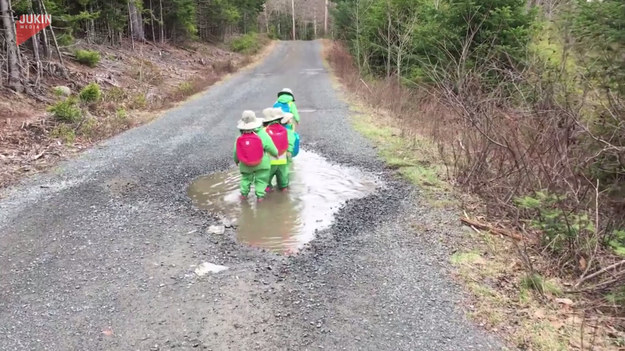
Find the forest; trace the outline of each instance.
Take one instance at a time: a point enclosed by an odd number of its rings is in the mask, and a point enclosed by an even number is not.
[[[328,56],[344,80],[374,105],[390,110],[403,132],[425,135],[433,141],[437,156],[443,164],[439,173],[462,189],[481,197],[486,218],[520,232],[523,237],[538,239],[532,250],[519,249],[530,277],[554,274],[574,281],[575,290],[590,291],[606,298],[610,310],[623,305],[625,293],[625,143],[625,2],[617,0],[338,0],[333,13],[337,36],[345,45],[349,54],[336,44]],[[535,257],[547,257],[548,265],[539,267]]]
[[[0,57],[2,85],[21,92],[25,89],[29,92],[38,87],[39,77],[50,75],[66,75],[63,56],[94,64],[98,53],[82,51],[77,52],[81,43],[113,46],[120,46],[125,42],[147,43],[182,45],[189,42],[197,41],[217,44],[239,35],[262,32],[275,39],[313,39],[328,33],[328,2],[323,0],[315,1],[256,0],[125,0],[103,1],[91,0],[2,0],[0,10],[2,14],[2,35],[0,41],[4,50]],[[22,14],[46,14],[52,16],[52,25],[39,33],[26,43],[19,46],[15,45],[15,22]],[[239,45],[251,45],[251,37]]]

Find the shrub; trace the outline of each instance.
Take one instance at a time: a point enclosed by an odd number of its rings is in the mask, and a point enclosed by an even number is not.
[[[612,238],[609,242],[609,246],[615,251],[615,253],[621,256],[625,256],[625,230],[615,230],[613,233]]]
[[[126,110],[123,108],[119,108],[116,112],[114,122],[115,122],[115,126],[118,127],[125,129],[131,126],[131,121]]]
[[[101,91],[99,85],[96,83],[90,83],[81,90],[79,94],[80,100],[85,103],[92,103],[97,102],[100,100],[101,96]]]
[[[75,140],[75,133],[74,129],[70,126],[65,124],[61,124],[53,129],[51,132],[51,136],[55,138],[58,138],[64,141],[65,143],[70,144],[74,142]]]
[[[100,55],[97,51],[83,50],[77,50],[75,54],[76,56],[76,60],[80,63],[86,65],[90,67],[94,67],[99,63],[100,59]]]
[[[188,96],[192,94],[194,89],[194,87],[192,83],[190,82],[183,82],[178,85],[177,89],[180,95],[181,94],[183,96]]]
[[[103,99],[106,101],[113,102],[121,102],[125,99],[127,98],[127,94],[124,90],[124,89],[117,87],[112,87],[112,88],[105,91]]]
[[[63,33],[57,37],[57,42],[59,46],[68,46],[73,44],[75,40],[75,38],[69,33]]]
[[[90,137],[90,138],[95,137],[98,130],[98,119],[93,117],[90,117],[85,119],[83,123],[81,123],[79,130],[78,128],[79,135]]]
[[[82,117],[82,112],[77,105],[77,100],[73,97],[68,97],[67,99],[58,102],[52,106],[48,107],[48,111],[52,113],[55,118],[60,121],[72,123],[76,122]]]
[[[55,88],[53,89],[53,93],[56,97],[60,97],[64,95],[63,91],[61,91],[63,90],[59,88]]]
[[[562,295],[562,291],[560,287],[552,282],[545,279],[542,275],[535,273],[530,273],[521,279],[520,285],[522,289],[535,291],[541,294],[548,293],[554,296],[558,296]]]
[[[530,222],[532,227],[539,230],[544,234],[543,239],[544,245],[557,252],[567,247],[567,245],[577,241],[581,236],[581,234],[591,234],[595,232],[594,226],[586,214],[577,214],[566,211],[558,206],[566,198],[545,192],[539,191],[533,196],[527,196],[515,199],[517,204],[521,209],[531,210],[535,211],[533,218]],[[591,238],[588,235],[586,239]]]
[[[612,304],[617,304],[623,306],[625,306],[625,287],[620,287],[616,289],[616,290],[609,293],[605,296],[607,301],[611,303]]]
[[[128,118],[127,113],[127,111],[123,108],[119,108],[116,112],[116,118],[121,119],[119,120],[124,120]]]
[[[256,33],[249,33],[238,37],[234,39],[230,43],[230,47],[233,51],[242,53],[248,55],[254,54],[260,50],[266,42],[267,38]]]
[[[135,109],[141,109],[146,107],[147,106],[147,102],[146,95],[142,93],[138,93],[133,97],[131,102],[129,105],[130,108]]]

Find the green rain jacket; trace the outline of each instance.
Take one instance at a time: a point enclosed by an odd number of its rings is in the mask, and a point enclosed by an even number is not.
[[[300,117],[295,104],[293,100],[294,100],[292,96],[288,94],[283,94],[278,98],[277,102],[286,104],[288,105],[290,109],[290,113],[294,114],[293,115],[294,120],[298,123],[300,122]]]
[[[295,141],[295,133],[292,129],[287,127],[287,125],[283,125],[287,130],[288,146],[289,144],[287,151],[292,154],[293,152]]]
[[[270,169],[270,155],[274,157],[278,155],[278,151],[273,142],[271,138],[266,132],[263,127],[262,127],[255,130],[255,132],[260,138],[262,142],[265,153],[261,162],[259,165],[252,167],[246,165],[239,161],[237,157],[236,146],[236,142],[235,140],[234,155],[234,161],[239,165],[240,173],[251,173],[258,170]]]

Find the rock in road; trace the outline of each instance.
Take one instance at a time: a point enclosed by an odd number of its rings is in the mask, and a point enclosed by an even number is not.
[[[457,230],[445,213],[422,206],[418,190],[393,178],[378,159],[372,146],[349,126],[349,107],[340,99],[321,60],[321,42],[281,42],[260,64],[237,74],[146,125],[128,131],[102,143],[48,173],[34,176],[5,191],[0,202],[0,350],[313,350],[494,350],[502,347],[497,338],[480,330],[463,316],[461,290],[448,278],[446,240]],[[387,187],[366,198],[350,201],[340,209],[331,228],[322,231],[301,254],[286,257],[236,244],[231,227],[222,235],[209,235],[206,228],[219,222],[218,216],[195,209],[186,195],[186,188],[195,177],[232,168],[231,156],[236,124],[242,109],[262,110],[273,102],[277,91],[285,87],[293,88],[302,117],[300,131],[304,145],[334,162],[355,166],[385,178]],[[199,276],[193,270],[204,262],[227,266],[227,270]],[[435,228],[422,233],[412,228]]]

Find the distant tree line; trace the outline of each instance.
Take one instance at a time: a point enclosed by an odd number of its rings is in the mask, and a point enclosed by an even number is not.
[[[6,0],[0,0],[1,24],[0,40],[3,50],[0,60],[1,85],[7,85],[17,92],[29,87],[26,81],[32,80],[31,70],[38,77],[44,72],[54,74],[63,74],[64,69],[63,60],[59,47],[72,47],[78,38],[90,44],[120,45],[124,39],[129,39],[133,42],[171,43],[176,44],[192,39],[213,42],[223,41],[228,35],[258,30],[258,18],[263,9],[264,0]],[[19,47],[15,43],[16,36],[15,21],[20,15],[29,13],[46,14],[52,15],[52,25]]]

